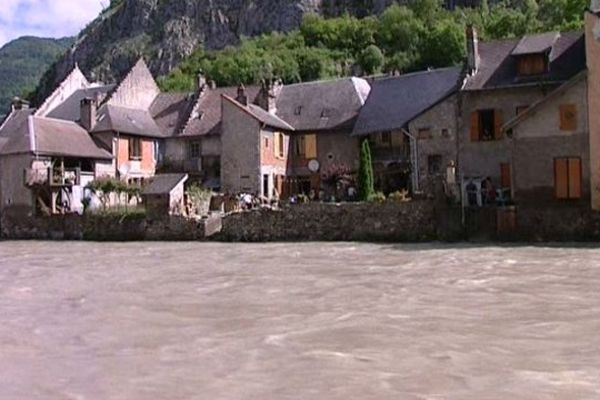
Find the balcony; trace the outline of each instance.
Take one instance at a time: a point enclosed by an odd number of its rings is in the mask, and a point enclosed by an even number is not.
[[[46,169],[26,169],[24,173],[24,182],[26,186],[45,185],[52,187],[62,188],[63,187],[70,187],[79,185],[81,181],[81,168],[67,169],[48,168]]]

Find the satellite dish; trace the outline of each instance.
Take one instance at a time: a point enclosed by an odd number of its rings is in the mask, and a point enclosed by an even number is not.
[[[314,159],[311,159],[308,164],[308,168],[311,172],[315,173],[319,171],[320,167],[320,164],[318,160]]]

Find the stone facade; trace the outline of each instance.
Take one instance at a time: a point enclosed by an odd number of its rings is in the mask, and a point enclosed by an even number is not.
[[[513,128],[512,151],[512,163],[513,198],[519,204],[536,204],[565,203],[565,200],[557,199],[555,193],[555,158],[575,158],[581,161],[581,198],[567,200],[569,204],[578,203],[583,206],[590,205],[589,128],[587,114],[587,78],[578,76],[575,82],[566,84],[549,98],[526,114],[524,119]],[[561,129],[561,107],[565,105],[574,106],[576,114],[574,130]]]
[[[433,190],[435,182],[445,178],[446,168],[452,162],[455,166],[457,162],[457,145],[458,121],[456,117],[458,113],[458,95],[452,95],[418,117],[409,123],[409,132],[417,141],[417,166],[420,191],[429,192]]]
[[[594,210],[600,210],[600,111],[600,73],[600,17],[590,12],[586,12],[585,17],[586,41],[586,55],[588,75],[587,83],[588,103],[589,110],[588,114],[590,134],[589,132],[590,170],[591,180],[590,184],[591,196],[591,205]]]
[[[221,156],[221,183],[223,192],[236,193],[246,192],[255,193],[261,193],[261,172],[260,168],[261,150],[260,133],[262,129],[260,123],[232,102],[224,100],[222,104],[223,110],[222,133],[221,141],[224,150]]]

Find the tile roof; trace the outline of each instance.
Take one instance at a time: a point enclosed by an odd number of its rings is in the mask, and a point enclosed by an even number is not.
[[[210,135],[220,135],[221,131],[221,120],[222,116],[221,101],[222,94],[235,99],[237,95],[238,87],[222,87],[224,88],[208,89],[200,96],[194,107],[194,110],[182,132],[181,136],[187,136],[192,137]],[[260,90],[259,86],[250,86],[246,88],[249,101],[253,103],[256,99]]]
[[[81,101],[86,98],[96,98],[99,103],[114,89],[115,85],[104,85],[82,89],[77,90],[56,107],[44,115],[39,115],[51,118],[73,121],[79,121],[81,116],[80,108],[81,106]]]
[[[246,108],[261,122],[269,126],[274,128],[292,131],[295,129],[291,125],[281,119],[276,115],[268,112],[262,108],[254,104],[249,104]]]
[[[453,67],[442,69],[419,72],[376,80],[372,84],[371,93],[361,111],[354,128],[353,135],[365,135],[378,132],[399,129],[405,126],[412,120],[458,90],[462,76],[462,67]]]
[[[150,108],[150,113],[158,126],[166,136],[173,136],[179,134],[187,121],[197,100],[193,93],[160,93],[155,99]]]
[[[561,34],[554,44],[551,53],[549,73],[542,76],[536,76],[527,78],[517,77],[517,62],[512,53],[520,43],[522,39],[512,39],[479,43],[480,65],[476,74],[466,80],[464,90],[478,90],[537,84],[541,82],[562,83],[586,68],[584,33],[580,32],[568,32]],[[526,43],[534,43],[537,39],[530,37]],[[540,48],[537,44],[531,48]]]
[[[346,78],[335,80],[304,83],[284,86],[276,101],[276,114],[296,130],[305,131],[313,131],[352,128],[355,121],[370,91],[370,85],[366,80],[358,78]]]
[[[27,120],[22,122],[12,134],[10,138],[0,149],[0,154],[9,154],[32,153],[38,155],[99,159],[113,159],[111,154],[98,146],[84,129],[74,122],[35,116],[28,116]]]
[[[108,104],[104,104],[98,111],[97,123],[92,130],[93,133],[105,132],[109,131],[132,135],[148,137],[156,137],[161,138],[167,136],[156,123],[149,112],[143,110],[126,108]]]
[[[177,174],[158,174],[151,178],[149,184],[144,187],[142,195],[157,195],[168,194],[174,189],[181,183],[187,181],[189,175],[182,173]]]

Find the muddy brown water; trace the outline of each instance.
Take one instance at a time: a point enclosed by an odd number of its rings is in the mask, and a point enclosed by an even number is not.
[[[192,244],[134,243],[128,244],[0,242],[0,400],[13,400],[280,399],[398,399],[405,400],[474,399],[600,399],[600,250],[589,248],[531,247],[486,247],[427,245],[319,244]]]

